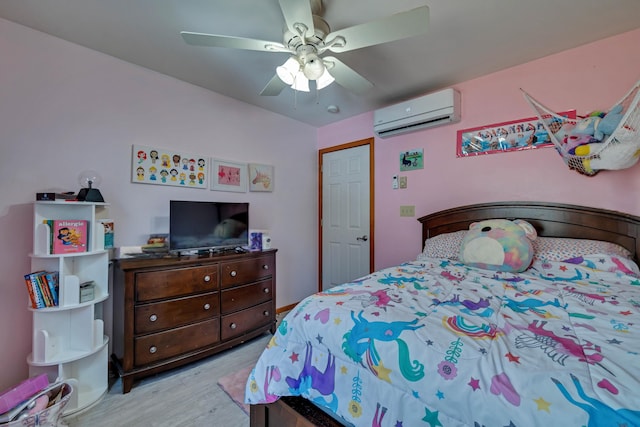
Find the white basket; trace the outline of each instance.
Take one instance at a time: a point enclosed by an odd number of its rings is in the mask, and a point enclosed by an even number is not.
[[[601,170],[617,170],[629,168],[638,162],[640,155],[640,81],[638,81],[630,91],[613,106],[622,105],[623,109],[623,115],[616,129],[603,141],[589,145],[593,148],[588,155],[582,156],[570,153],[567,149],[565,138],[578,123],[580,119],[571,119],[557,114],[522,90],[524,97],[534,110],[547,131],[551,140],[567,165],[578,172],[588,176],[593,176]]]

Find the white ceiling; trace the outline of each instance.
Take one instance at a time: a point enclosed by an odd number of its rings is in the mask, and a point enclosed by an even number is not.
[[[260,92],[275,73],[275,67],[287,60],[288,54],[187,45],[181,38],[180,30],[243,37],[282,42],[284,19],[277,0],[0,0],[0,17],[156,71],[318,127],[487,74],[640,27],[640,0],[324,0],[325,19],[334,31],[425,5],[430,7],[430,22],[425,35],[334,55],[376,85],[367,95],[356,96],[335,83],[319,92],[296,93],[288,87],[278,96],[259,96]],[[327,112],[327,105],[338,105],[340,111],[337,115]]]

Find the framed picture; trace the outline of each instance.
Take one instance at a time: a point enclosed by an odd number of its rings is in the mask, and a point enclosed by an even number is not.
[[[206,189],[208,180],[209,160],[205,156],[161,148],[136,145],[132,145],[132,162],[131,179],[132,183],[138,183]]]
[[[407,171],[420,169],[424,169],[423,149],[417,149],[413,150],[407,151],[400,153],[400,171]]]
[[[242,192],[246,192],[248,179],[247,164],[243,163],[216,159],[212,159],[211,184],[211,190],[221,191]]]
[[[503,152],[524,150],[553,145],[543,124],[537,117],[493,124],[457,131],[456,157],[465,157]],[[576,110],[570,110],[558,114],[572,119],[576,119]]]
[[[272,192],[274,183],[274,167],[271,165],[253,163],[249,163],[248,167],[249,175],[249,190],[252,192]]]

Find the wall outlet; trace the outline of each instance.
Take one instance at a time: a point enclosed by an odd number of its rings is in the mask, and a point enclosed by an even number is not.
[[[399,188],[402,189],[406,189],[407,187],[407,176],[400,176],[399,179]]]
[[[401,205],[400,208],[400,216],[403,217],[414,217],[415,215],[415,206],[413,205]]]

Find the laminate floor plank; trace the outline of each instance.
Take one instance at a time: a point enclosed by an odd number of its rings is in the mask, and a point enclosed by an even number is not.
[[[122,381],[114,378],[107,394],[94,406],[82,412],[63,418],[69,427],[109,427],[114,426],[169,427],[186,426],[238,427],[249,426],[249,418],[227,395],[216,383],[221,377],[255,363],[271,338],[271,334],[267,333],[239,346],[197,362],[137,381],[129,393],[122,395]]]

